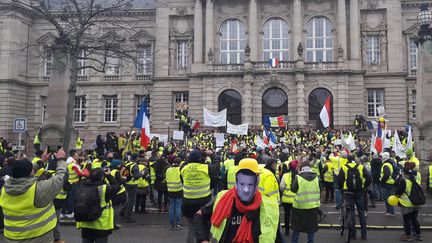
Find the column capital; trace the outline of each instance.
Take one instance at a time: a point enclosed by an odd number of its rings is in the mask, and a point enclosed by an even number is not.
[[[204,0],[195,0],[195,5],[201,5],[202,7],[202,1]]]

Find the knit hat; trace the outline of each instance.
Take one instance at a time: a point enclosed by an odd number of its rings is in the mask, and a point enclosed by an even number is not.
[[[13,162],[11,168],[12,166],[12,177],[16,178],[29,177],[33,169],[33,166],[31,162],[27,160],[17,160]]]
[[[119,166],[120,164],[121,166],[121,161],[116,159],[115,159],[111,161],[110,166],[111,168],[115,168]]]
[[[390,159],[390,154],[388,152],[384,152],[383,154],[382,152],[382,162],[384,162]]]

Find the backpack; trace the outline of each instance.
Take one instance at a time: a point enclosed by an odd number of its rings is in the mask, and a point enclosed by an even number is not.
[[[416,206],[424,205],[425,203],[425,196],[423,191],[421,187],[417,182],[417,181],[411,178],[409,179],[412,183],[412,186],[410,195],[408,196],[412,204]]]
[[[93,186],[81,185],[77,190],[75,195],[74,210],[74,217],[77,222],[83,222],[94,221],[101,217],[103,209],[101,207],[101,201],[99,193],[99,186]]]
[[[347,173],[347,177],[346,181],[347,189],[349,192],[357,192],[361,191],[362,187],[362,178],[361,178],[359,170],[358,171],[359,164],[357,164],[353,167],[350,167],[348,163],[346,166],[348,168]]]

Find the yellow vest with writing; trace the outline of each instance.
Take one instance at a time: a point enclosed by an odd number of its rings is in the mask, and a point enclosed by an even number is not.
[[[181,175],[183,179],[183,194],[184,198],[191,199],[205,198],[211,194],[210,184],[211,182],[209,175],[208,166],[209,165],[197,163],[188,163],[181,171]]]

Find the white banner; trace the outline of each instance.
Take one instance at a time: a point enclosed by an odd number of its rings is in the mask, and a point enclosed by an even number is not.
[[[390,142],[391,134],[391,130],[386,130],[384,133],[384,137],[383,148],[390,148],[391,146],[391,140]]]
[[[225,109],[219,112],[211,112],[205,108],[203,109],[204,115],[204,124],[205,126],[214,127],[221,127],[226,126],[227,122],[226,118],[227,114],[227,109]]]
[[[397,130],[395,130],[394,137],[394,143],[393,150],[395,153],[397,157],[398,155],[401,159],[405,159],[406,157],[406,148],[403,147],[399,138]]]
[[[224,133],[214,133],[214,136],[216,140],[216,147],[223,147],[224,145],[225,140]]]
[[[247,135],[248,133],[248,123],[243,124],[239,125],[234,125],[227,121],[227,133],[232,134],[243,135]]]
[[[176,140],[183,140],[184,135],[184,131],[173,131],[173,139]]]

